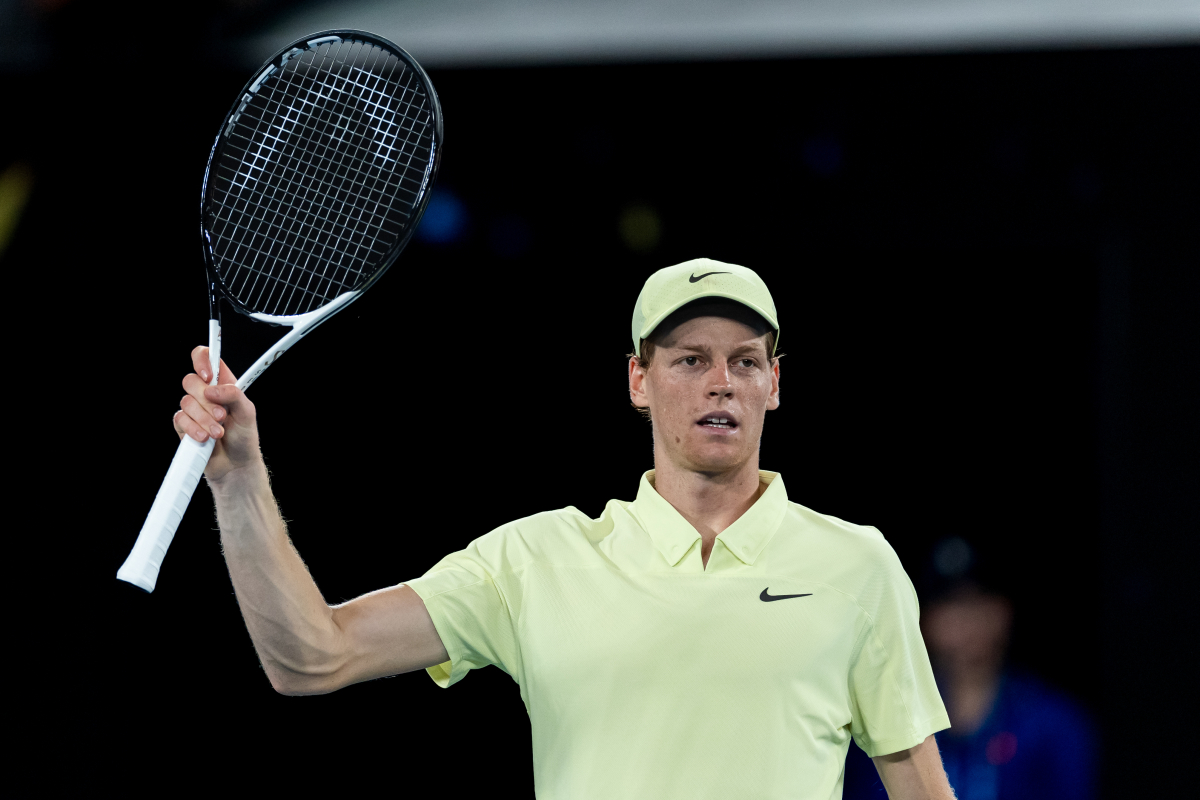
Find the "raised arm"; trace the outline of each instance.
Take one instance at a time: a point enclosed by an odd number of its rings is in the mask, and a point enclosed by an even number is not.
[[[955,800],[955,796],[946,776],[934,736],[930,735],[921,743],[912,748],[895,753],[872,758],[890,800]]]
[[[200,346],[191,353],[195,371],[183,379],[185,394],[173,422],[178,435],[189,435],[201,442],[212,436],[217,442],[205,473],[215,499],[223,549],[235,592],[254,645],[272,686],[282,694],[297,695],[326,693],[356,682],[426,668],[449,659],[422,600],[406,585],[383,589],[335,607],[328,606],[292,544],[270,488],[268,474],[259,449],[255,407],[235,385],[236,379],[222,361],[218,386],[208,386],[208,349]]]

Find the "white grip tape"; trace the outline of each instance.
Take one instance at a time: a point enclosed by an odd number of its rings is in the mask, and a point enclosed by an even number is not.
[[[208,462],[216,441],[211,438],[200,444],[188,435],[182,440],[131,552],[117,574],[118,579],[131,583],[150,593],[154,590],[161,565],[165,555]]]
[[[154,590],[163,559],[210,458],[216,441],[210,437],[200,444],[186,434],[181,442],[130,554],[117,573],[118,578],[150,592]],[[209,320],[210,385],[216,385],[220,360],[221,330],[218,320]]]

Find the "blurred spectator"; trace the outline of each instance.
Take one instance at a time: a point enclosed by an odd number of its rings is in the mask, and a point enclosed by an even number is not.
[[[968,543],[956,536],[938,543],[924,578],[922,628],[953,728],[936,735],[946,771],[959,800],[1088,800],[1095,795],[1096,738],[1088,718],[1074,702],[1037,679],[1007,666],[1005,659],[1013,617],[1012,603],[976,564],[976,554]],[[844,799],[855,800],[886,797],[871,760],[853,744],[847,759]]]

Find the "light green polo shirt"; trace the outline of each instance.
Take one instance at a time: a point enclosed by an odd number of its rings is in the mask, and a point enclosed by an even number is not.
[[[423,599],[451,660],[427,671],[441,687],[452,686],[472,669],[496,664],[517,682],[531,721],[536,793],[541,800],[699,800],[703,798],[840,798],[846,753],[851,736],[872,757],[909,748],[949,725],[920,633],[915,592],[892,548],[877,530],[844,522],[788,501],[781,476],[761,471],[767,488],[750,510],[718,536],[705,569],[698,532],[652,487],[653,471],[643,476],[635,502],[610,501],[598,520],[569,507],[518,520],[478,538],[409,584]]]

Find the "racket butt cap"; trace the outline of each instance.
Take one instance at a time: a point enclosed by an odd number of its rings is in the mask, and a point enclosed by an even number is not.
[[[134,570],[129,569],[123,565],[117,572],[118,579],[138,588],[142,590],[148,594],[153,592],[157,581],[146,580],[145,576],[136,574]]]

